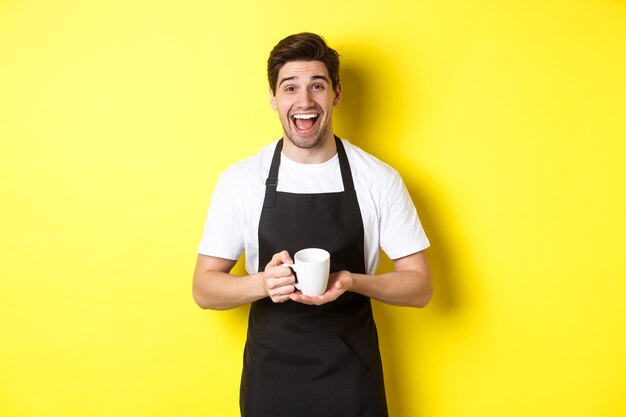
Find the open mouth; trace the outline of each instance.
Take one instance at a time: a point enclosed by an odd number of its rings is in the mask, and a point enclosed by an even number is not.
[[[302,132],[307,132],[312,130],[320,116],[319,113],[312,112],[314,113],[298,113],[291,116],[292,121],[297,131]]]

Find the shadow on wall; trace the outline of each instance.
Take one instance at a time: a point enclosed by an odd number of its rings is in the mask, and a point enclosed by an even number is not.
[[[343,86],[343,96],[336,112],[336,118],[340,127],[339,135],[348,139],[353,143],[397,168],[393,158],[377,156],[370,150],[380,146],[381,142],[387,144],[392,144],[394,137],[374,138],[372,132],[381,129],[370,129],[374,125],[385,125],[394,126],[394,132],[408,130],[398,125],[409,123],[401,114],[414,113],[413,109],[399,109],[388,113],[400,114],[392,120],[380,120],[381,108],[399,104],[389,102],[385,94],[386,82],[380,80],[389,80],[408,79],[407,75],[402,77],[396,69],[391,65],[393,58],[383,56],[380,52],[369,51],[362,61],[355,59],[342,63],[341,78]],[[441,234],[444,229],[443,224],[446,220],[437,217],[429,198],[422,190],[420,178],[415,175],[403,175],[403,179],[409,191],[432,246],[427,250],[429,262],[437,285],[437,307],[442,313],[454,311],[460,302],[454,283],[456,277],[454,259],[448,252],[446,245],[447,239]],[[393,263],[382,261],[381,270],[392,270]],[[410,159],[410,155],[398,155],[397,161]],[[437,199],[441,200],[440,196],[445,194],[445,190],[437,190]],[[417,117],[411,116],[410,124],[414,125]],[[411,174],[420,170],[417,166]],[[377,64],[376,70],[371,69]]]
[[[390,102],[386,89],[397,87],[398,80],[408,80],[419,83],[419,77],[403,74],[395,65],[397,59],[362,45],[347,45],[345,51],[359,51],[357,56],[342,57],[341,79],[343,86],[343,96],[335,114],[335,130],[339,136],[347,138],[353,143],[397,168],[400,162],[407,166],[416,166],[410,160],[410,155],[395,151],[390,154],[378,155],[371,149],[380,149],[382,144],[393,149],[393,137],[373,137],[379,132],[384,132],[386,125],[393,126],[392,132],[404,132],[419,123],[419,108],[390,109],[389,106],[402,106],[402,102]],[[420,323],[424,315],[419,310],[394,307],[375,302],[374,306],[385,370],[389,407],[394,416],[406,417],[414,413],[415,405],[421,403],[420,398],[415,398],[418,390],[416,375],[408,375],[408,369],[419,369],[421,346],[406,346],[415,344],[415,336],[420,334]],[[452,242],[443,234],[450,229],[444,227],[448,220],[438,216],[434,206],[436,200],[421,190],[426,179],[417,174],[419,167],[415,167],[403,177],[431,243],[427,253],[434,281],[435,295],[431,304],[426,308],[431,309],[430,313],[444,320],[457,312],[460,308],[463,300],[458,291],[460,266],[455,264],[455,258],[446,242]],[[378,269],[379,273],[393,271],[393,263],[381,253],[381,262]],[[439,204],[446,190],[436,190]],[[428,178],[430,194],[433,190],[433,182]],[[407,361],[413,361],[416,366],[407,366]],[[411,99],[412,106],[420,101]],[[404,115],[411,114],[410,120]]]

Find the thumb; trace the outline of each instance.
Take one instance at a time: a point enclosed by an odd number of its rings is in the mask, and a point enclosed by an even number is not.
[[[274,254],[272,258],[266,267],[270,267],[279,266],[286,263],[290,264],[294,262],[293,261],[289,254],[286,250],[281,251],[281,252]]]

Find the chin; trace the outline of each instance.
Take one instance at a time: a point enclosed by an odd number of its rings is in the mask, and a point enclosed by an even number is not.
[[[322,141],[323,135],[317,135],[310,137],[302,137],[296,134],[286,135],[289,140],[297,147],[301,149],[311,149],[319,145]]]

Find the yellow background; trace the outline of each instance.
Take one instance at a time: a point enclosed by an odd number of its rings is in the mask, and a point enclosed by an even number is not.
[[[1,417],[168,416],[238,416],[238,389],[247,310],[201,311],[191,299],[191,279],[196,250],[213,187],[221,170],[281,136],[280,124],[269,106],[264,66],[270,49],[282,36],[301,31],[319,31],[343,56],[344,99],[336,113],[336,132],[399,169],[405,180],[433,245],[428,251],[436,286],[435,298],[425,311],[376,305],[391,417],[623,417],[626,413],[626,270],[623,259],[625,227],[626,5],[625,1],[367,1],[267,2],[155,1],[1,0],[0,5],[0,409]]]

